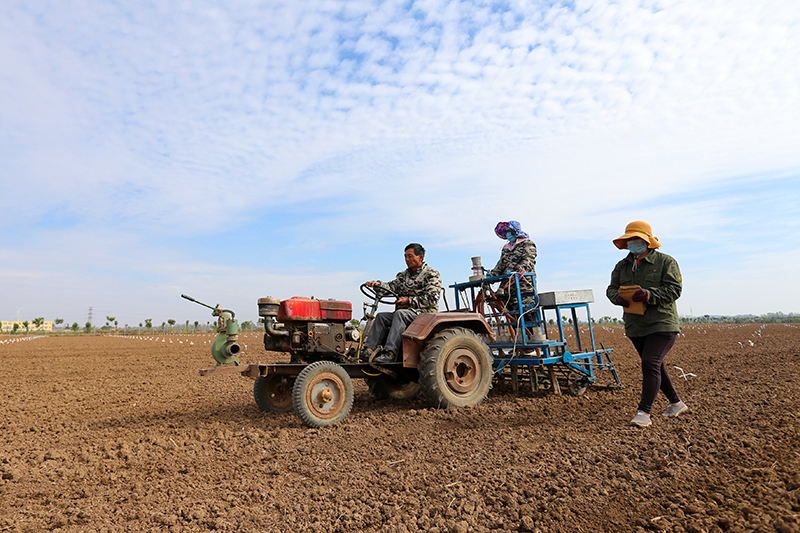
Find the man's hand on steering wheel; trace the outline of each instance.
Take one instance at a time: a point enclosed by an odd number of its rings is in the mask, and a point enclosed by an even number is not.
[[[396,295],[392,290],[382,285],[377,281],[368,281],[361,285],[360,288],[362,294],[374,301],[381,303],[392,305],[396,305],[401,298]]]

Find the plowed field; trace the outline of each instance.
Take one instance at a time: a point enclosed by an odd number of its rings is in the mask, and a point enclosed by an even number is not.
[[[199,377],[197,369],[213,366],[207,336],[174,336],[170,338],[54,337],[0,344],[0,532],[262,531],[373,532],[604,531],[736,532],[757,531],[800,532],[800,328],[785,325],[749,326],[687,326],[667,360],[677,388],[691,410],[672,421],[659,416],[667,401],[660,395],[651,427],[640,429],[626,426],[636,409],[640,384],[638,358],[620,328],[596,328],[597,339],[611,349],[625,388],[619,391],[591,390],[579,398],[525,390],[513,394],[507,385],[496,385],[483,405],[460,410],[433,410],[422,398],[403,402],[373,401],[363,381],[357,380],[353,412],[342,424],[322,429],[305,428],[294,414],[266,414],[258,411],[252,397],[252,380],[238,376]],[[264,351],[258,334],[249,334],[242,362],[281,360]]]

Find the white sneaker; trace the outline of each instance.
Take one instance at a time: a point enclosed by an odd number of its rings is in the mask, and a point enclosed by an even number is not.
[[[666,411],[662,413],[663,416],[670,417],[675,417],[689,409],[683,401],[680,401],[676,404],[670,404]]]
[[[631,426],[644,427],[651,425],[651,416],[641,411],[637,411],[636,416],[631,420],[630,424]]]

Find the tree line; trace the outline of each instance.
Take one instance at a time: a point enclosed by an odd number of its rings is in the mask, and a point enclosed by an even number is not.
[[[168,319],[159,326],[154,326],[152,317],[145,319],[136,326],[125,325],[120,327],[116,318],[112,316],[106,316],[106,323],[99,327],[93,325],[91,321],[87,321],[81,326],[78,322],[74,322],[61,330],[71,332],[76,334],[81,333],[91,334],[96,333],[111,333],[116,334],[123,333],[128,334],[135,333],[156,334],[183,334],[216,332],[217,324],[209,321],[202,325],[198,320],[191,323],[187,319],[183,324],[179,324],[175,319]],[[31,321],[24,321],[20,323],[15,323],[8,333],[13,334],[22,333],[22,327],[27,335],[31,326],[41,327],[45,320],[42,316]],[[264,320],[260,318],[257,322],[247,321],[240,324],[240,331],[251,331],[262,325]],[[63,318],[56,318],[53,323],[58,327],[65,322]]]

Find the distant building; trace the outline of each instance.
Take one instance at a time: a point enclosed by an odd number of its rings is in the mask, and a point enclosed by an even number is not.
[[[27,330],[22,321],[2,321],[1,331],[6,333],[13,332],[15,323],[18,325],[17,332],[27,332],[42,331],[49,332],[53,331],[54,325],[53,321],[44,321],[41,327],[36,326],[32,321],[28,321],[28,326]]]

